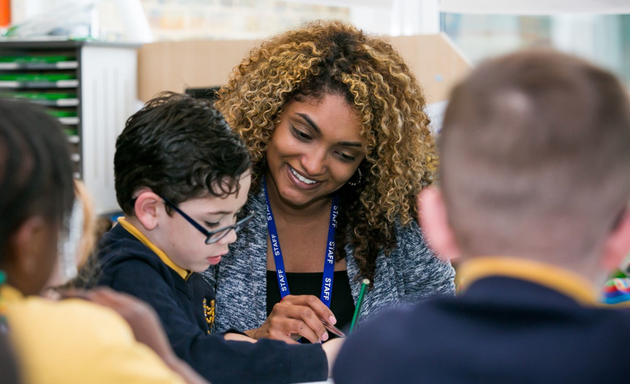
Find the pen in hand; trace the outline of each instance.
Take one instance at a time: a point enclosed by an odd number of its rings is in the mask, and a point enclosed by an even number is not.
[[[331,333],[341,338],[345,338],[346,336],[343,332],[333,325],[324,319],[320,317],[319,318],[320,320],[323,324],[326,329]]]

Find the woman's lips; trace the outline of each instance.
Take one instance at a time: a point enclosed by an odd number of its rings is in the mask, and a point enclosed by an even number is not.
[[[287,173],[289,178],[293,183],[296,186],[301,189],[307,190],[311,190],[318,187],[322,182],[321,181],[317,181],[314,183],[308,183],[304,182],[297,177],[292,171],[292,170],[299,174],[294,168],[287,164]],[[305,178],[304,176],[300,174],[300,176],[304,177]]]

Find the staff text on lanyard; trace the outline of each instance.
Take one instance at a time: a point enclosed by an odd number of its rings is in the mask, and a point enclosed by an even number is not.
[[[337,218],[339,211],[339,197],[335,195],[332,202],[326,251],[320,298],[323,303],[329,307],[331,302],[333,281],[334,277],[335,257],[334,257],[336,248],[335,237],[335,233],[337,225]],[[263,184],[266,198],[268,229],[270,237],[273,255],[276,267],[277,277],[280,293],[282,298],[290,294],[284,265],[282,252],[279,243],[278,235],[274,217],[271,209],[265,180],[263,178]]]

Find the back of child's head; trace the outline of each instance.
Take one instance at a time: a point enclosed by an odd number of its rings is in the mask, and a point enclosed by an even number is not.
[[[442,158],[440,179],[451,225],[463,253],[469,255],[547,255],[568,260],[572,257],[596,253],[606,234],[611,231],[630,198],[630,107],[623,87],[613,75],[580,59],[551,51],[520,52],[484,63],[454,90],[446,113],[439,143]]]
[[[64,218],[70,213],[74,199],[72,172],[72,163],[70,158],[68,141],[59,124],[40,108],[26,103],[12,100],[0,100],[0,263],[7,250],[8,238],[28,217],[41,216],[50,224],[58,226],[61,231]]]
[[[134,216],[134,194],[144,186],[176,205],[189,199],[207,196],[221,197],[238,191],[240,176],[250,168],[251,162],[248,151],[238,134],[232,131],[221,115],[212,105],[210,101],[193,98],[187,95],[166,92],[149,101],[142,109],[127,120],[125,128],[117,140],[114,162],[115,174],[115,185],[118,203],[126,215]]]
[[[74,199],[72,172],[72,163],[70,158],[68,141],[59,124],[41,108],[22,102],[7,100],[0,100],[0,269],[5,272],[9,283],[15,286],[25,294],[37,294],[44,288],[58,261],[58,248],[59,234],[67,231],[66,219],[70,214]]]

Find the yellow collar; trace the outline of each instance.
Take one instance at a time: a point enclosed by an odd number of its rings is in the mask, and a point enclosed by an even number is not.
[[[118,218],[118,223],[126,230],[156,254],[157,254],[161,261],[172,269],[176,272],[185,280],[189,278],[192,272],[184,269],[175,264],[164,252],[157,247],[140,231],[132,224],[127,221],[124,217]]]
[[[552,289],[572,298],[583,305],[598,306],[596,290],[590,282],[583,277],[573,272],[544,263],[526,259],[505,257],[479,257],[463,263],[458,270],[460,282],[460,289],[463,291],[476,281],[483,278],[493,276],[502,276],[516,278],[529,281]]]
[[[13,287],[7,284],[3,284],[0,288],[0,296],[5,300],[8,302],[14,302],[23,299],[23,295],[20,291]]]

